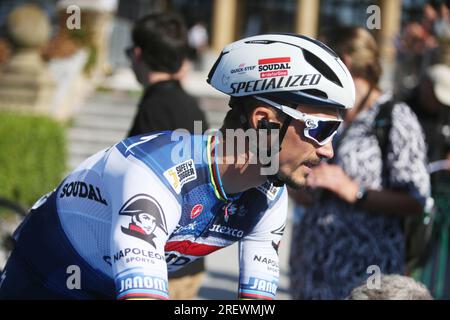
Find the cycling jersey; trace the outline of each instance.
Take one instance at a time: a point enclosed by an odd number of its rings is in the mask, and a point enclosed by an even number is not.
[[[15,233],[16,246],[1,278],[0,297],[103,299],[147,298],[168,299],[167,275],[201,257],[239,241],[239,260],[240,264],[239,293],[240,298],[274,299],[276,291],[279,273],[277,249],[285,226],[287,210],[287,193],[285,187],[277,188],[268,183],[231,196],[226,201],[218,183],[217,171],[211,160],[211,137],[187,135],[176,138],[170,131],[128,138],[108,149],[91,156],[70,173],[54,191],[37,202]]]

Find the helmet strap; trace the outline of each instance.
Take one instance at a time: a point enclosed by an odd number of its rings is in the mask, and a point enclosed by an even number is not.
[[[263,119],[259,121],[257,129],[280,129],[278,137],[279,141],[279,148],[278,152],[280,152],[282,148],[282,142],[286,134],[288,128],[293,118],[286,116],[284,121],[282,125],[276,124],[267,120],[268,119]],[[285,183],[279,179],[276,175],[268,175],[268,181],[272,183],[276,187],[282,187]],[[250,122],[247,115],[241,114],[240,119],[244,130],[249,129],[250,127]],[[259,146],[256,146],[258,154],[259,152]],[[270,162],[265,166],[271,166]]]
[[[282,148],[281,145],[286,133],[289,126],[292,120],[292,118],[288,116],[287,116],[284,121],[281,127],[279,134],[279,150],[280,152]],[[278,175],[270,175],[272,176],[268,176],[268,180],[276,187],[280,187],[284,186],[285,182],[280,180],[277,176]]]
[[[286,133],[289,126],[292,120],[292,118],[288,116],[287,116],[283,123],[282,127],[281,127],[279,136],[279,140],[280,152],[281,150],[281,145]]]

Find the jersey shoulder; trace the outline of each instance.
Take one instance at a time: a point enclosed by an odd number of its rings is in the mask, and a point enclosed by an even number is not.
[[[186,130],[178,130],[176,131],[164,131],[130,137],[120,142],[115,146],[122,156],[127,159],[142,166],[151,171],[173,192],[175,196],[179,196],[183,187],[188,183],[192,181],[196,181],[204,175],[204,168],[208,165],[205,160],[206,146],[206,137],[199,135],[192,135]]]
[[[265,183],[253,189],[259,192],[259,193],[263,195],[268,199],[269,203],[276,203],[280,198],[282,194],[286,187],[285,186],[279,187],[274,186],[272,182],[266,181]]]
[[[264,207],[264,210],[270,209],[281,200],[282,194],[286,187],[278,187],[274,186],[271,182],[267,181],[265,183],[257,187],[251,189],[245,192],[245,198],[250,199],[253,204],[257,204],[258,207]]]

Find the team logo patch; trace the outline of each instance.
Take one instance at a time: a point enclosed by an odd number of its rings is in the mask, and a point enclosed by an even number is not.
[[[119,300],[130,298],[148,298],[168,300],[168,284],[166,280],[162,278],[150,276],[144,274],[140,272],[136,273],[128,273],[115,279],[116,286]]]
[[[164,176],[169,182],[177,194],[179,194],[183,185],[187,183],[196,179],[197,177],[194,162],[192,159],[190,159],[182,163],[176,165],[164,172]]]
[[[272,246],[276,253],[278,254],[279,247],[280,243],[280,241],[277,242],[273,241],[272,242]]]
[[[240,289],[240,297],[245,298],[273,299],[275,298],[278,282],[277,278],[270,281],[265,279],[261,279],[253,277],[250,277],[247,283],[243,283]]]
[[[257,187],[257,189],[268,197],[268,199],[273,201],[275,199],[280,188],[278,187],[273,186],[273,184],[267,181],[265,183]]]
[[[281,237],[282,237],[285,229],[286,224],[283,224],[283,225],[276,229],[271,231],[271,234],[277,235]],[[278,251],[281,240],[277,242],[276,242],[272,240],[272,246],[278,255]]]
[[[230,73],[233,74],[237,73],[238,74],[243,74],[249,71],[251,71],[255,69],[257,67],[254,65],[250,66],[246,66],[245,63],[241,63],[238,67],[230,70]]]
[[[191,219],[193,219],[200,215],[203,209],[203,205],[199,204],[197,204],[192,208],[191,212],[190,217],[191,215]]]
[[[246,214],[246,210],[244,206],[239,206],[238,204],[230,202],[222,206],[222,209],[224,213],[224,219],[227,223],[230,217],[230,216],[234,216],[237,212],[237,215],[242,217],[243,216]]]
[[[138,194],[127,201],[120,210],[118,214],[132,217],[128,227],[121,226],[122,233],[144,240],[156,249],[156,245],[153,240],[156,237],[155,232],[158,227],[167,235],[168,233],[165,218],[162,209],[155,199],[145,194]]]
[[[100,203],[106,206],[108,205],[107,201],[103,197],[101,193],[100,188],[91,184],[86,183],[82,181],[73,181],[69,183],[66,183],[63,187],[59,197],[61,198],[68,197],[75,197],[87,199]]]
[[[258,70],[260,73],[260,78],[265,78],[283,76],[288,76],[288,69],[290,69],[290,64],[291,60],[290,57],[277,57],[279,58],[258,59]]]

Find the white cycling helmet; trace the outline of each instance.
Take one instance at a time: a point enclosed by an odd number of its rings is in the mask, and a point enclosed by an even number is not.
[[[257,96],[276,101],[286,101],[296,105],[304,104],[345,109],[352,108],[355,100],[355,90],[353,81],[349,71],[340,59],[329,47],[318,41],[305,36],[289,34],[268,34],[250,37],[231,43],[225,47],[209,73],[207,82],[216,89],[233,97],[252,96]]]

